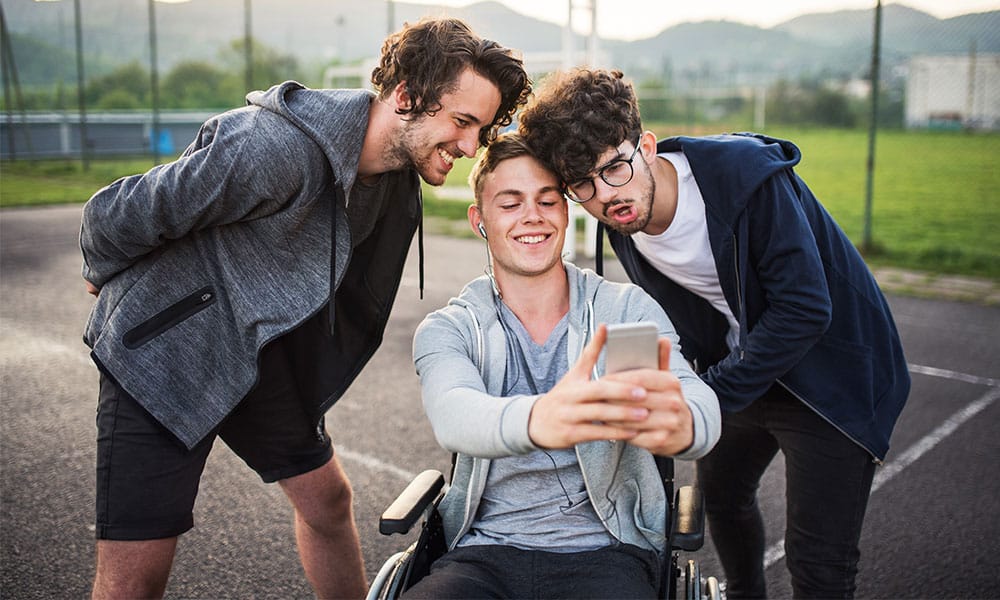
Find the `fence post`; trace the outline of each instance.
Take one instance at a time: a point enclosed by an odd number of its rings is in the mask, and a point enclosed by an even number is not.
[[[882,7],[881,1],[877,0],[876,6],[870,79],[871,83],[871,118],[869,126],[869,131],[865,202],[864,219],[864,228],[862,242],[862,250],[864,254],[873,251],[871,231],[873,185],[874,174],[875,144],[877,127],[879,86],[881,26]]]
[[[88,142],[85,88],[82,30],[82,21],[80,0],[74,0],[75,32],[77,87],[79,123],[79,137],[81,162],[84,171],[88,171],[90,166]]]
[[[153,153],[154,165],[160,165],[160,153],[158,145],[159,137],[159,89],[158,78],[155,4],[155,0],[148,0],[149,35],[151,74],[151,87],[152,121],[151,144]]]

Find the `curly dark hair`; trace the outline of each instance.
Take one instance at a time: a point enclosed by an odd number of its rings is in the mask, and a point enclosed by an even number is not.
[[[541,90],[519,117],[519,131],[539,159],[553,169],[564,182],[573,182],[585,177],[594,169],[600,156],[628,139],[637,139],[642,132],[638,103],[631,83],[624,81],[622,71],[595,70],[580,68],[567,72],[558,72],[551,75],[541,84]]]
[[[397,109],[398,113],[415,118],[423,114],[434,115],[440,108],[440,96],[453,91],[462,72],[468,68],[495,84],[501,93],[501,103],[491,123],[480,131],[479,140],[484,147],[496,138],[498,131],[512,122],[514,114],[526,101],[531,92],[531,83],[521,60],[508,49],[493,41],[480,38],[461,20],[450,18],[425,18],[412,25],[408,24],[385,40],[379,65],[372,72],[371,80],[380,98],[385,98],[404,80],[412,103],[408,109]]]

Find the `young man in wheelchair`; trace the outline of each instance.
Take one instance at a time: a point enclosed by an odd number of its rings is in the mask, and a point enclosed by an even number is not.
[[[477,163],[470,178],[477,202],[467,211],[471,227],[486,240],[490,262],[486,275],[473,281],[444,308],[429,315],[416,331],[414,357],[426,410],[439,444],[457,455],[451,487],[439,506],[449,551],[431,567],[431,573],[404,594],[405,598],[540,597],[656,597],[666,548],[665,523],[669,504],[652,455],[657,454],[691,460],[705,455],[720,437],[720,414],[716,396],[688,366],[680,353],[674,328],[658,304],[637,286],[610,282],[561,260],[569,209],[558,178],[544,167],[515,133],[496,139]],[[659,330],[659,369],[639,369],[604,375],[605,324],[653,321]]]

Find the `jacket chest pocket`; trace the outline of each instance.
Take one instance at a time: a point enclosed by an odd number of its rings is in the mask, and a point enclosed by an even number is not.
[[[202,288],[178,301],[130,330],[123,337],[123,344],[130,349],[136,349],[176,325],[215,303],[216,295],[211,286]]]

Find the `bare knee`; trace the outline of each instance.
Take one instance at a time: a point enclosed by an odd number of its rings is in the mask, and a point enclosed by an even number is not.
[[[99,540],[97,544],[96,572],[91,596],[96,599],[139,598],[158,598],[163,596],[169,576],[176,546],[177,537],[154,540],[133,541]]]
[[[339,529],[349,522],[353,527],[353,491],[345,473],[335,458],[323,466],[307,473],[281,481],[280,484],[293,505],[298,519],[317,531]]]

